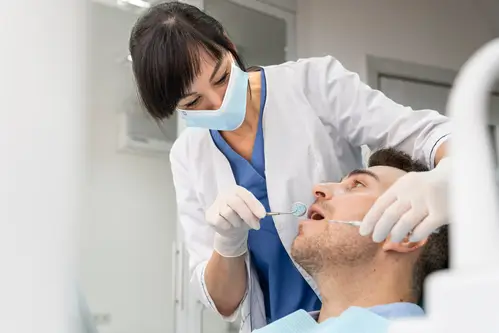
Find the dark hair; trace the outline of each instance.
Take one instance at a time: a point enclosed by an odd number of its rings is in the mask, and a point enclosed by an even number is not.
[[[239,67],[245,71],[245,66],[228,37],[222,25],[215,19],[194,6],[179,2],[164,2],[151,7],[138,20],[132,30],[129,43],[129,49],[132,60],[132,66],[140,97],[149,114],[157,120],[167,118],[173,114],[178,103],[188,91],[191,84],[200,71],[201,57],[201,51],[205,51],[216,61],[221,60],[227,51],[231,53]]]
[[[415,296],[419,299],[422,295],[423,283],[428,275],[436,271],[449,268],[449,255],[448,232],[448,227],[447,225],[440,228],[438,234],[434,234],[430,235],[426,244],[423,248],[421,253],[415,265],[413,273],[413,288]],[[369,167],[376,166],[388,166],[403,170],[407,172],[415,172],[428,171],[428,167],[421,162],[413,160],[409,155],[391,148],[377,150],[371,156],[368,163]]]

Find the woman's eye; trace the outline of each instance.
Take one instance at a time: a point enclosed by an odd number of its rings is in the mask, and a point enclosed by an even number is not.
[[[186,108],[190,108],[193,107],[198,104],[199,100],[199,98],[197,98],[184,106],[186,106]]]
[[[214,83],[217,85],[219,85],[225,83],[227,79],[229,76],[230,75],[226,72],[219,80]]]

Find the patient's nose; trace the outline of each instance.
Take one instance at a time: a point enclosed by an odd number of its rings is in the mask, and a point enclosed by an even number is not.
[[[324,184],[319,184],[315,185],[313,189],[313,193],[316,198],[322,198],[327,200],[332,198],[334,196],[335,192],[335,188],[336,188],[338,184],[334,183],[322,183]]]

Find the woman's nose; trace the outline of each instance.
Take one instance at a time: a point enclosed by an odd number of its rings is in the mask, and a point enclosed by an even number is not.
[[[335,188],[337,184],[333,183],[328,183],[324,184],[318,184],[314,186],[313,190],[313,194],[316,198],[320,198],[325,199],[327,200],[332,198],[335,192]]]
[[[220,109],[223,101],[225,91],[216,90],[212,90],[207,94],[206,98],[210,105],[210,109],[212,110],[216,110]]]

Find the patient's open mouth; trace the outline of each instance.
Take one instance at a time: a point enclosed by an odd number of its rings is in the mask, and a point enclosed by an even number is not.
[[[325,218],[323,213],[321,209],[315,204],[313,205],[312,205],[308,211],[308,217],[313,220],[322,220]]]
[[[311,219],[314,220],[322,220],[324,219],[324,215],[323,217],[320,213],[315,212],[311,214]]]

